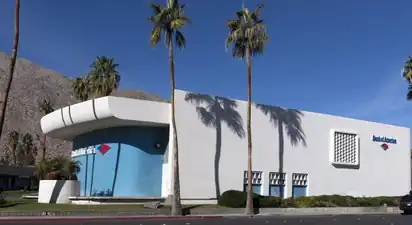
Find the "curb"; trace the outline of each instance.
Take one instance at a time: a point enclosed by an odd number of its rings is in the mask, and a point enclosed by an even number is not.
[[[0,220],[8,220],[21,218],[46,219],[57,219],[61,220],[65,218],[70,219],[79,218],[102,219],[100,218],[135,219],[178,219],[182,218],[191,219],[198,219],[217,218],[239,216],[244,216],[244,208],[218,208],[214,209],[202,208],[191,209],[183,214],[186,216],[170,216],[170,210],[166,209],[142,210],[126,212],[104,211],[60,211],[26,212],[14,212],[0,211]],[[258,210],[254,216],[280,216],[278,215],[290,216],[324,215],[373,214],[386,214],[403,213],[398,207],[334,207],[332,208],[322,207],[316,208],[262,208]]]
[[[33,217],[19,218],[15,217],[9,218],[6,217],[0,218],[0,222],[6,222],[10,223],[15,222],[55,222],[57,221],[66,222],[93,221],[100,221],[105,220],[116,221],[139,220],[180,220],[187,219],[185,220],[206,219],[220,219],[225,217],[223,216],[214,216],[209,216],[140,216],[118,217]]]

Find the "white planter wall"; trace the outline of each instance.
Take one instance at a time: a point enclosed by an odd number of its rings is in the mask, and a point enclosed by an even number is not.
[[[71,202],[68,197],[73,196],[80,196],[80,182],[73,180],[41,180],[39,184],[38,203],[59,204],[67,204]]]

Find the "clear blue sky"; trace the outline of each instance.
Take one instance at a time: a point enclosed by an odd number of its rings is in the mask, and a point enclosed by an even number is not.
[[[310,111],[326,113],[406,126],[412,125],[411,104],[406,101],[407,83],[401,79],[400,72],[403,62],[412,51],[412,32],[410,21],[411,0],[266,0],[262,16],[267,24],[270,40],[262,57],[253,59],[253,99],[258,102]],[[168,97],[169,91],[167,53],[163,45],[151,49],[148,39],[151,27],[146,19],[151,13],[146,0],[21,0],[21,38],[19,56],[71,77],[86,73],[89,65],[97,55],[104,55],[115,58],[120,67],[123,88],[139,89]],[[246,100],[245,63],[232,59],[230,53],[225,52],[224,40],[227,33],[225,23],[241,6],[241,0],[211,0],[207,1],[188,0],[187,14],[194,22],[184,30],[187,41],[187,49],[176,54],[177,88]],[[0,50],[10,53],[13,33],[13,0],[0,0]],[[252,8],[259,1],[245,0],[247,7]],[[162,3],[166,0],[152,0]]]

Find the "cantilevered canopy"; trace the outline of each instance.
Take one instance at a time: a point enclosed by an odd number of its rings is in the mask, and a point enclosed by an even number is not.
[[[170,117],[169,112],[169,103],[148,101],[117,97],[109,96],[79,103],[59,109],[45,116],[41,120],[41,128],[43,132],[50,137],[65,140],[71,140],[78,135],[97,130],[111,127],[128,126],[137,126],[135,125],[165,127],[169,126],[169,121]]]

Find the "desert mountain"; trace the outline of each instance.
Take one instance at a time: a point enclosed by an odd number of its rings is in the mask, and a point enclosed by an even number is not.
[[[35,139],[37,135],[42,135],[40,127],[40,120],[43,115],[38,106],[42,100],[48,98],[53,104],[55,109],[63,107],[77,102],[73,95],[71,87],[71,80],[63,75],[35,64],[25,59],[18,59],[17,61],[12,88],[9,99],[5,121],[5,127],[0,143],[0,156],[3,156],[8,146],[8,142],[7,135],[10,131],[15,130],[22,133],[30,133]],[[69,155],[72,147],[70,142],[48,138],[47,147],[48,155],[52,157],[58,155]],[[121,89],[112,94],[115,96],[133,98],[152,101],[164,101],[158,96],[135,90],[121,90]],[[0,93],[3,93],[9,65],[9,57],[4,53],[0,52]],[[40,145],[40,141],[36,141],[36,145]]]

